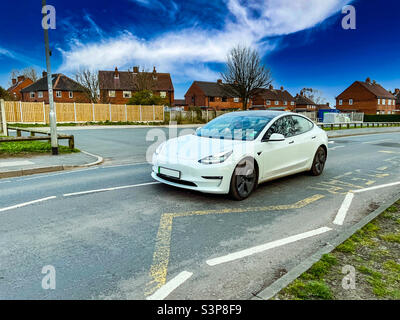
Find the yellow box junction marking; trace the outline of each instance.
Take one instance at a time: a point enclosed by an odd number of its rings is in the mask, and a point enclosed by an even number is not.
[[[149,275],[152,280],[146,285],[145,296],[150,295],[166,283],[167,274],[170,254],[170,248],[173,220],[174,218],[215,214],[238,213],[252,212],[273,211],[296,209],[302,208],[323,198],[323,195],[316,194],[316,195],[310,197],[299,201],[293,204],[289,205],[264,206],[258,207],[236,208],[231,208],[211,210],[192,211],[179,213],[164,213],[161,217],[155,245],[155,251],[153,255],[153,262],[150,270]]]

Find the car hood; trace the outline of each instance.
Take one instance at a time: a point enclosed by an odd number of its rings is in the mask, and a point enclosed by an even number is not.
[[[253,145],[251,141],[232,140],[222,139],[218,139],[196,136],[198,135],[191,134],[168,140],[164,145],[159,156],[168,160],[171,161],[182,159],[183,160],[190,160],[197,161],[206,157],[218,154],[223,152],[236,151],[233,153],[242,153],[249,145]]]

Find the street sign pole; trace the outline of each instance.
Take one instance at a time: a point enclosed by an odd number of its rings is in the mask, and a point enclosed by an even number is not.
[[[47,74],[48,88],[48,92],[50,111],[49,115],[51,140],[52,152],[53,155],[58,155],[58,141],[57,130],[56,115],[54,107],[53,89],[52,84],[52,78],[51,67],[50,56],[51,54],[49,48],[49,41],[48,28],[44,27],[44,34],[45,46],[46,58]],[[46,0],[42,0],[42,8],[46,6]],[[43,18],[47,15],[43,12]]]

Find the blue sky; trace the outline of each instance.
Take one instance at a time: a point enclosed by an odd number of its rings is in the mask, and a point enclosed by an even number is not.
[[[400,49],[398,17],[400,10],[400,1],[356,0],[223,0],[206,1],[152,0],[76,1],[47,0],[47,4],[55,6],[57,15],[57,29],[50,32],[53,72],[61,72],[72,77],[78,69],[111,70],[116,66],[122,71],[137,65],[150,69],[156,66],[158,71],[171,73],[175,89],[175,98],[182,98],[193,80],[203,80],[216,81],[223,66],[227,53],[231,47],[240,44],[252,46],[260,52],[264,62],[271,70],[275,87],[284,86],[294,96],[302,87],[311,87],[322,91],[327,101],[334,103],[334,97],[356,80],[374,79],[389,90],[400,87]],[[3,3],[0,20],[0,86],[8,87],[10,70],[33,66],[40,72],[45,68],[43,33],[41,27],[41,0],[21,0],[18,6],[11,2]],[[356,30],[344,30],[341,26],[342,6],[352,4],[356,9]]]

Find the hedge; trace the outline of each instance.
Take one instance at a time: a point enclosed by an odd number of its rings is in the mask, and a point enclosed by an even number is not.
[[[364,122],[400,122],[400,114],[395,114],[397,115],[364,115]]]

